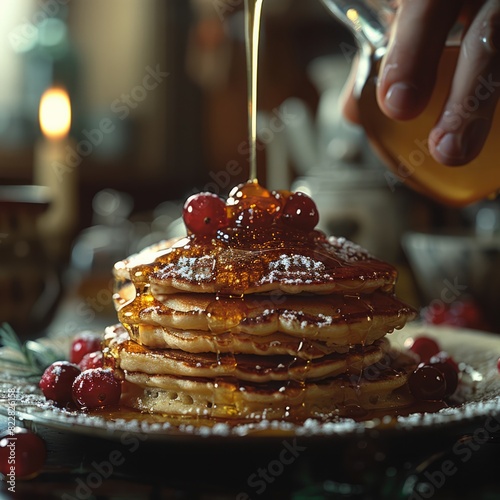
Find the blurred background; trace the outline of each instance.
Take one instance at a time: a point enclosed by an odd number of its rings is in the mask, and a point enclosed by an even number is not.
[[[22,0],[1,3],[0,37],[0,321],[9,322],[22,335],[35,336],[48,329],[66,331],[97,328],[116,320],[112,302],[112,265],[149,244],[184,231],[180,218],[183,201],[190,194],[207,189],[224,196],[234,185],[247,180],[249,173],[243,0]],[[397,183],[371,149],[362,130],[342,120],[338,99],[357,49],[351,34],[330,15],[320,1],[273,0],[264,3],[259,76],[258,166],[259,181],[270,189],[304,190],[316,200],[321,216],[321,230],[351,239],[400,269],[399,296],[422,310],[424,320],[498,331],[499,262],[498,235],[500,208],[496,200],[487,200],[459,210],[441,206]]]

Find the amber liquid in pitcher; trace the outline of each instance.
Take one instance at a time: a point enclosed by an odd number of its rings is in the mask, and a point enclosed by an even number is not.
[[[369,75],[358,97],[359,110],[361,122],[373,147],[386,162],[389,168],[386,177],[389,186],[392,190],[402,183],[421,193],[447,205],[459,207],[487,198],[495,196],[500,189],[500,113],[496,114],[487,142],[478,157],[466,165],[455,167],[446,166],[439,163],[431,156],[427,146],[428,134],[439,117],[449,91],[459,53],[459,46],[446,46],[441,59],[435,89],[430,102],[422,114],[416,118],[408,121],[395,121],[384,115],[378,106],[376,98],[376,77],[378,73],[380,59],[372,61]],[[461,108],[462,117],[473,110],[482,95],[483,99],[490,92],[500,91],[496,88],[490,88],[486,82],[477,82],[485,87],[464,102]]]

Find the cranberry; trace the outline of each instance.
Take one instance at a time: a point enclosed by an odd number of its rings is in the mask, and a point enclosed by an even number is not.
[[[458,327],[485,330],[489,330],[490,328],[478,303],[472,297],[464,297],[459,300],[454,301],[448,305],[428,306],[422,309],[422,316],[425,321],[432,324],[444,324]]]
[[[466,297],[461,300],[457,300],[451,304],[451,312],[455,318],[457,318],[456,324],[468,328],[482,330],[490,330],[491,328],[486,319],[482,310],[477,301],[470,297]]]
[[[7,483],[16,479],[31,479],[40,473],[44,466],[47,454],[45,443],[39,436],[28,430],[20,427],[15,427],[5,431],[0,434],[0,473],[6,476]]]
[[[208,192],[195,194],[189,197],[184,204],[183,213],[183,220],[188,230],[196,235],[203,236],[208,236],[215,235],[217,230],[227,225],[227,220],[226,209],[224,201],[215,194]]]
[[[307,195],[301,192],[296,192],[289,196],[281,212],[280,221],[287,225],[306,231],[313,230],[319,221],[319,214],[315,202]]]
[[[431,361],[429,365],[439,370],[442,374],[446,382],[446,390],[444,396],[451,396],[456,390],[458,386],[458,373],[455,369],[451,363],[444,361],[433,362]]]
[[[70,351],[70,362],[77,364],[80,362],[85,354],[99,350],[100,350],[101,346],[101,336],[94,332],[88,331],[84,331],[77,335],[73,340]]]
[[[445,397],[446,391],[446,381],[442,372],[434,366],[421,363],[413,373],[409,376],[409,388],[414,397],[419,400],[440,401]]]
[[[435,307],[431,305],[423,308],[421,312],[422,317],[425,322],[431,324],[439,325],[440,324],[448,324],[450,321],[449,306]]]
[[[81,373],[81,369],[76,364],[66,361],[57,361],[50,365],[44,372],[39,382],[39,386],[47,400],[53,400],[59,406],[63,407],[73,403],[72,392],[72,385],[76,377]]]
[[[101,350],[90,353],[87,353],[78,364],[79,368],[83,371],[94,368],[99,368],[103,367],[103,354]]]
[[[439,344],[433,339],[425,336],[414,338],[413,342],[409,348],[410,350],[419,356],[421,362],[428,363],[431,357],[437,354],[441,351]]]
[[[83,408],[91,409],[118,404],[121,394],[121,382],[115,378],[112,370],[107,368],[94,368],[82,372],[75,380],[73,384],[73,399]]]

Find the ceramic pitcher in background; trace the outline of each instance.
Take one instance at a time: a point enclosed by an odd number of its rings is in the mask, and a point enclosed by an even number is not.
[[[440,114],[449,91],[460,48],[460,26],[456,26],[451,32],[440,62],[436,85],[430,101],[423,113],[414,119],[406,121],[391,120],[379,109],[376,98],[376,82],[380,63],[386,51],[389,29],[395,14],[397,2],[389,0],[321,0],[331,13],[351,30],[357,42],[359,51],[359,61],[354,89],[354,97],[358,103],[360,121],[372,145],[388,167],[387,178],[389,187],[393,188],[402,183],[423,194],[449,206],[462,207],[486,198],[494,197],[500,189],[500,166],[498,162],[500,151],[500,112],[496,114],[488,139],[480,154],[472,161],[464,166],[452,167],[440,164],[431,155],[427,146],[427,137]]]

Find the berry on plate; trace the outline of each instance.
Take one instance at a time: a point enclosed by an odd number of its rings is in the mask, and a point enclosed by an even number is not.
[[[414,397],[419,400],[432,401],[440,401],[444,399],[446,392],[446,382],[445,377],[441,371],[434,366],[426,364],[420,364],[414,372],[410,375],[409,382],[409,388]]]
[[[6,478],[7,483],[16,479],[31,479],[40,473],[45,463],[47,454],[45,443],[38,435],[24,428],[19,427],[15,427],[4,431],[0,434],[0,471]]]
[[[78,334],[73,340],[71,346],[69,360],[73,363],[78,364],[87,353],[94,352],[101,349],[102,336],[95,332],[89,331],[85,331]]]
[[[103,354],[101,350],[89,353],[87,353],[78,364],[79,368],[83,371],[94,368],[99,368],[103,367]]]
[[[76,378],[73,383],[72,389],[74,401],[83,408],[91,409],[118,404],[121,396],[121,382],[115,378],[112,370],[108,368],[94,368],[82,372]]]
[[[58,406],[64,407],[69,405],[73,402],[72,391],[72,386],[75,379],[82,371],[76,364],[65,361],[56,361],[46,368],[39,382],[39,386],[46,399],[54,401]]]
[[[409,350],[419,356],[421,362],[426,363],[430,360],[431,357],[438,354],[441,350],[439,344],[433,339],[429,337],[423,335],[410,340]]]

